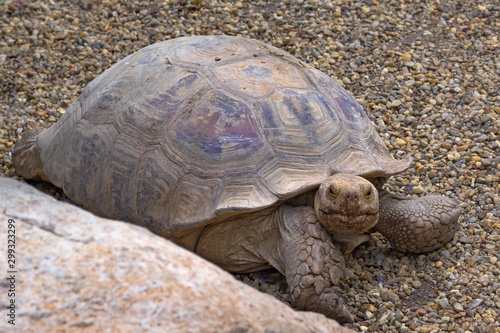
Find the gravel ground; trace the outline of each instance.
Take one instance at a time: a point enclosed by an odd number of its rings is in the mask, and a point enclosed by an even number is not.
[[[338,79],[361,103],[395,156],[411,154],[415,161],[414,167],[388,182],[391,190],[412,195],[439,193],[456,198],[463,206],[462,229],[451,242],[435,252],[419,255],[409,255],[393,250],[380,235],[373,234],[372,241],[347,256],[348,268],[347,292],[351,311],[355,316],[354,330],[375,332],[500,332],[500,253],[500,199],[499,195],[500,145],[500,4],[495,0],[482,1],[466,0],[432,1],[415,0],[317,1],[255,1],[227,2],[211,0],[171,1],[41,1],[7,0],[0,3],[0,176],[16,178],[10,156],[12,146],[21,131],[54,123],[88,83],[112,64],[146,45],[179,36],[207,34],[240,35],[259,39],[288,51],[295,56]],[[240,279],[285,301],[291,301],[283,279],[274,269],[254,274],[236,275]],[[38,184],[58,196],[62,195],[49,186]]]

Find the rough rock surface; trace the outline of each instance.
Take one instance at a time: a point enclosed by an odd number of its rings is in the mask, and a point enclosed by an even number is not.
[[[162,238],[156,236],[141,227],[100,218],[67,203],[59,202],[28,185],[9,179],[0,179],[0,220],[3,226],[0,230],[2,242],[7,239],[7,220],[15,220],[16,240],[16,329],[20,332],[132,332],[346,332],[352,331],[317,313],[296,312],[271,296],[258,292],[212,264]],[[2,282],[0,289],[3,296],[7,294],[8,283]],[[6,304],[2,296],[1,308],[5,310]],[[1,327],[8,325],[3,315]]]

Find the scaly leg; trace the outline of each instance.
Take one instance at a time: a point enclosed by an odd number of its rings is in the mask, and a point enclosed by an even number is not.
[[[416,198],[402,198],[384,191],[380,191],[380,198],[379,221],[373,230],[381,233],[388,239],[392,246],[399,250],[417,253],[432,251],[443,245],[452,239],[459,226],[457,222],[461,212],[461,208],[455,200],[443,196],[433,195]]]

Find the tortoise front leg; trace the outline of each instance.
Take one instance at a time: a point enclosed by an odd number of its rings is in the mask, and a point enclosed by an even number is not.
[[[431,251],[440,247],[452,239],[459,226],[457,222],[461,212],[461,208],[457,202],[453,199],[437,195],[432,195],[416,198],[404,198],[390,194],[385,191],[380,191],[380,197],[379,220],[373,231],[378,231],[386,237],[394,248],[403,251],[418,253]]]
[[[283,212],[283,220],[278,225],[281,237],[279,248],[284,265],[283,272],[286,277],[291,292],[295,307],[299,309],[318,312],[342,322],[353,322],[353,318],[345,306],[345,294],[342,288],[344,277],[345,264],[343,256],[331,241],[331,236],[319,222],[312,207],[289,207],[285,206]]]
[[[345,295],[342,288],[345,265],[344,259],[338,249],[334,246],[328,233],[319,222],[312,207],[294,207],[283,205],[277,208],[237,216],[215,225],[207,226],[200,236],[196,251],[200,255],[229,271],[242,273],[260,270],[272,266],[285,275],[292,297],[294,307],[298,309],[318,312],[342,322],[352,322],[353,318],[345,306]]]

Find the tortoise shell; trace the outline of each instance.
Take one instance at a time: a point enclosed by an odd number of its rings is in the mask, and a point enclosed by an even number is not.
[[[149,46],[123,59],[91,82],[58,122],[38,136],[38,144],[45,174],[75,202],[98,214],[143,225],[168,238],[181,237],[203,226],[237,214],[262,209],[314,188],[330,175],[341,172],[370,177],[385,177],[401,172],[408,167],[409,160],[394,160],[361,107],[350,94],[328,76],[280,50],[255,40],[225,36],[201,36],[174,39]]]

